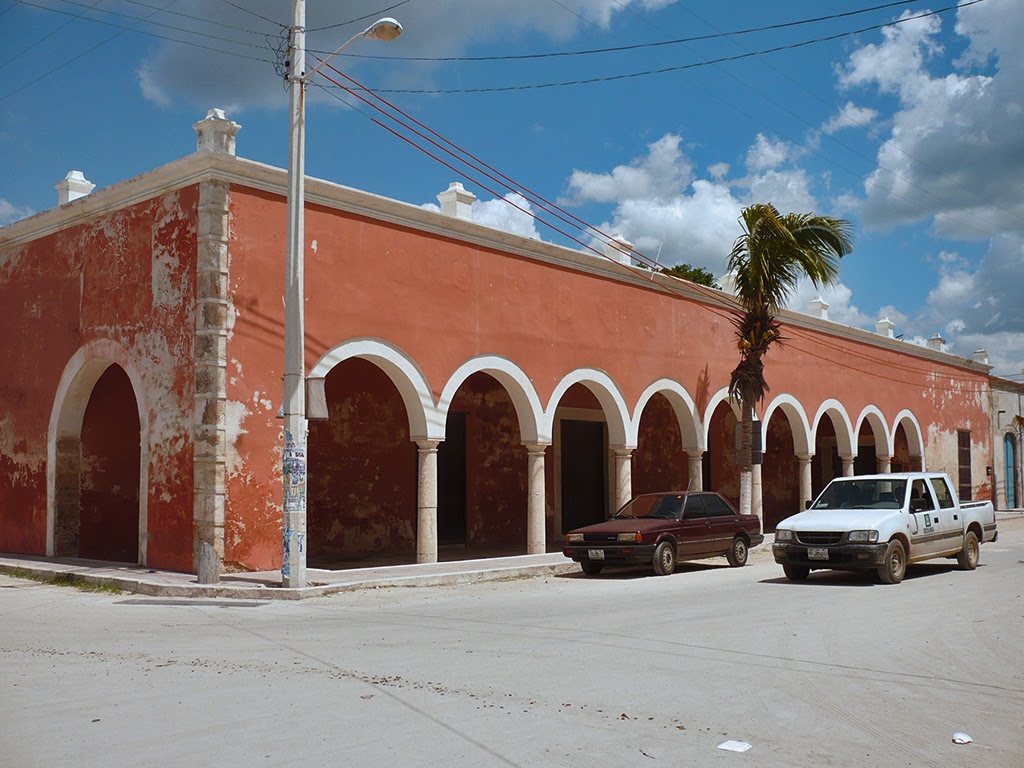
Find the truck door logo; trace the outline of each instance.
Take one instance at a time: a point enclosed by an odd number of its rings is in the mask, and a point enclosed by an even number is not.
[[[925,532],[932,532],[933,528],[931,516],[930,514],[925,514],[924,519],[924,526]]]

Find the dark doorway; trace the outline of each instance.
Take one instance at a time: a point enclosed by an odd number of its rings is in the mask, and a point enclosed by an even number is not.
[[[467,503],[467,413],[449,412],[447,419],[445,440],[438,446],[438,541],[439,545],[466,544]]]
[[[132,563],[139,561],[140,420],[133,388],[129,377],[119,365],[113,363],[100,377],[95,385],[84,414],[81,436],[81,483],[78,557]]]
[[[606,516],[607,487],[605,469],[604,423],[595,421],[561,420],[561,492],[563,533],[571,529],[603,521]]]
[[[854,462],[854,475],[867,475],[876,474],[878,470],[876,447],[874,444],[863,444],[858,447],[858,453]]]

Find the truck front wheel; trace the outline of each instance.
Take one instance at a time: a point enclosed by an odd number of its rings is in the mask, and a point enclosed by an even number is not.
[[[901,542],[897,540],[889,541],[882,563],[878,567],[878,575],[881,581],[888,584],[896,584],[901,582],[905,574],[906,568],[906,557],[905,550]]]
[[[805,566],[786,564],[782,567],[787,578],[792,581],[802,581],[806,580],[810,572],[810,568]]]
[[[976,534],[972,531],[968,531],[964,537],[962,549],[957,558],[959,567],[964,570],[975,570],[978,564],[980,552],[978,539]]]

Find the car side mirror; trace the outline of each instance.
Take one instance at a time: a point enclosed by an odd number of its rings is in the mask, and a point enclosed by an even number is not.
[[[809,499],[805,501],[805,510],[810,509],[813,503],[813,500]]]
[[[927,507],[927,503],[925,499],[911,499],[910,504],[910,511],[913,513],[917,513],[925,511]]]

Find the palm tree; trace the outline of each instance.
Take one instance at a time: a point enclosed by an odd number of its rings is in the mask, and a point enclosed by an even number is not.
[[[835,284],[839,269],[838,260],[852,251],[851,226],[847,220],[809,214],[781,214],[772,204],[753,204],[742,211],[740,221],[744,231],[735,243],[729,257],[728,268],[734,275],[736,296],[745,311],[734,319],[740,362],[732,372],[729,388],[730,395],[741,407],[741,425],[738,463],[740,467],[740,513],[751,514],[752,490],[752,444],[753,410],[769,390],[764,374],[764,357],[773,344],[781,342],[781,326],[775,316],[802,277],[806,276],[818,288]]]

